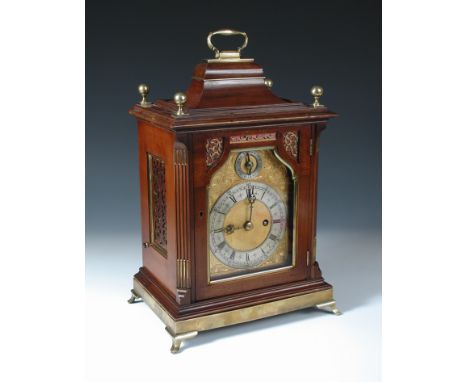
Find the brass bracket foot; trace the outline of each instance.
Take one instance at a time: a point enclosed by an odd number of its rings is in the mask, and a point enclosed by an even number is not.
[[[198,335],[197,331],[188,332],[179,334],[173,334],[171,330],[167,327],[165,329],[172,338],[172,346],[170,350],[173,354],[179,352],[182,341],[187,340],[193,338]]]
[[[317,309],[325,311],[330,312],[336,315],[340,315],[342,314],[338,309],[336,306],[336,302],[335,300],[331,300],[320,304],[317,304],[316,307]]]
[[[128,301],[129,304],[137,303],[138,302],[142,302],[143,300],[135,291],[134,289],[131,289],[131,297]]]

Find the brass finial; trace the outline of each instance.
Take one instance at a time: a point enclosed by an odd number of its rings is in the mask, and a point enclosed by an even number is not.
[[[185,104],[187,99],[186,95],[182,92],[179,92],[174,95],[174,101],[178,107],[178,110],[174,114],[177,116],[184,115],[188,114],[184,111],[184,104]]]
[[[152,104],[146,98],[149,93],[150,88],[149,87],[148,85],[144,84],[140,84],[138,87],[138,91],[142,98],[140,102],[140,106],[145,107],[150,107]]]
[[[319,101],[320,98],[323,94],[323,88],[320,86],[316,86],[313,86],[311,90],[311,93],[314,98],[314,103],[313,101],[312,107],[315,108],[324,107],[324,105],[321,105]]]
[[[273,81],[269,78],[265,78],[264,81],[265,85],[269,88],[271,89],[273,85]]]

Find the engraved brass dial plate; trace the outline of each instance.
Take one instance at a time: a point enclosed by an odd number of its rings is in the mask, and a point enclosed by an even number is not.
[[[294,182],[291,170],[271,147],[242,150],[232,150],[224,164],[213,175],[208,188],[208,231],[209,281],[214,282],[240,276],[245,276],[261,272],[292,266],[294,262],[293,250],[294,224]],[[248,160],[254,162],[255,168],[259,167],[254,181],[243,178],[239,173],[237,163],[244,163]]]

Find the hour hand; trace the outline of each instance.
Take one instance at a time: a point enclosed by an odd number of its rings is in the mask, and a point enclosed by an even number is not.
[[[227,225],[224,229],[225,233],[227,234],[231,234],[236,230],[243,228],[241,227],[237,227],[232,224]]]
[[[220,228],[212,231],[214,233],[224,232],[227,234],[231,234],[236,230],[243,228],[241,227],[237,227],[232,224],[230,224],[225,227]]]

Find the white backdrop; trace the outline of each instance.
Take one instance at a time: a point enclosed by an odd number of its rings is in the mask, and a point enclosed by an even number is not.
[[[379,235],[373,232],[318,232],[318,259],[325,279],[334,285],[336,299],[343,315],[339,316],[309,309],[253,322],[201,333],[193,339],[185,342],[180,353],[174,355],[169,352],[171,342],[162,322],[144,303],[129,305],[127,301],[132,277],[141,265],[139,237],[109,237],[89,238],[87,247],[87,380],[99,382],[105,380],[120,381],[174,378],[180,380],[194,379],[251,380],[286,380],[294,377],[320,381],[341,381],[374,382],[379,380],[381,369],[381,298],[380,294],[381,244]]]

